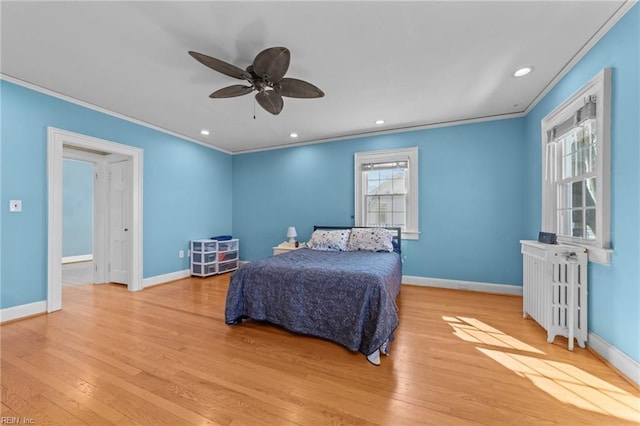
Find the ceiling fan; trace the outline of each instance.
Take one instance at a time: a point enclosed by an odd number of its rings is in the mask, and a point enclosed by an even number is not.
[[[188,52],[191,56],[206,66],[218,72],[237,79],[244,80],[250,85],[241,84],[225,87],[210,94],[209,98],[225,98],[241,96],[257,91],[255,98],[259,105],[272,114],[276,115],[281,112],[284,103],[282,97],[305,98],[316,98],[324,96],[324,92],[312,84],[302,80],[284,77],[289,67],[290,61],[290,50],[284,47],[272,47],[264,50],[257,55],[254,60],[245,70],[223,61],[194,51]]]

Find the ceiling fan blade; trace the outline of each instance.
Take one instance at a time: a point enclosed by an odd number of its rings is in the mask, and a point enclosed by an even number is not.
[[[289,67],[290,61],[290,51],[284,47],[273,47],[264,50],[255,57],[253,64],[253,69],[256,74],[264,80],[273,83],[280,81],[286,73]]]
[[[212,57],[193,51],[187,52],[195,59],[206,66],[216,71],[224,74],[231,77],[239,79],[251,80],[251,75],[246,71],[240,68],[233,65]]]
[[[324,96],[324,92],[314,85],[302,80],[291,78],[282,78],[277,85],[274,85],[274,90],[278,93],[283,96],[295,98],[316,98]]]
[[[210,98],[227,98],[240,96],[245,95],[251,93],[254,89],[252,86],[236,85],[226,87],[222,88],[214,92],[209,95]]]
[[[274,115],[278,115],[283,108],[283,99],[279,94],[274,91],[270,90],[262,90],[256,94],[255,99],[265,110]]]

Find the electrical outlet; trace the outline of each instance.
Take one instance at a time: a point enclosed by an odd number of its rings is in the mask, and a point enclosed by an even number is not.
[[[183,258],[184,256],[184,250],[180,250],[179,253],[179,258]]]
[[[10,212],[21,212],[22,210],[22,200],[10,200]]]
[[[189,248],[187,251],[187,257],[191,258],[190,257],[191,255],[190,250]]]

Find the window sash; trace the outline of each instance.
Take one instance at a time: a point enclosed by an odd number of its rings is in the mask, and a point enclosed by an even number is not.
[[[408,160],[400,161],[373,163],[367,163],[362,165],[363,176],[366,184],[367,191],[365,197],[365,226],[400,227],[404,227],[406,223],[406,189],[407,185],[406,178],[409,172],[408,167]],[[380,174],[380,170],[389,173]],[[397,175],[403,175],[399,179]],[[371,188],[374,188],[373,194]]]
[[[551,161],[555,161],[554,170],[556,170],[550,180],[555,183],[556,203],[556,231],[558,235],[575,241],[585,241],[590,243],[597,240],[597,204],[595,200],[587,206],[588,196],[596,193],[596,189],[586,182],[597,182],[596,166],[597,162],[597,138],[591,136],[597,133],[597,125],[592,117],[578,122],[570,128],[565,128],[563,134],[551,141],[552,145],[551,152],[555,152]],[[595,112],[595,97],[591,97],[590,110]]]

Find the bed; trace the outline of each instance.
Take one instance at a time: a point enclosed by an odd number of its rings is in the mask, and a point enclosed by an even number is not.
[[[236,325],[247,319],[270,322],[293,332],[323,338],[339,344],[351,350],[365,354],[370,362],[376,365],[380,364],[380,354],[389,355],[389,344],[393,339],[393,334],[399,323],[396,299],[399,293],[402,273],[401,258],[401,234],[399,229],[327,227],[316,226],[309,242],[312,248],[302,248],[286,253],[250,262],[239,268],[233,275],[228,288],[225,313],[226,324]],[[347,232],[349,245],[357,235],[372,232],[389,232],[393,242],[391,251],[360,250],[346,244],[326,249],[312,244],[315,236],[322,232],[330,233],[341,231]]]

